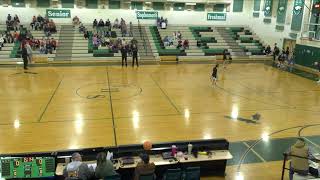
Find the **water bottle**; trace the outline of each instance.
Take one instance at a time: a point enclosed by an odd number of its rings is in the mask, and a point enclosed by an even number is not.
[[[175,156],[177,152],[177,147],[174,145],[172,145],[172,156]]]
[[[193,145],[189,143],[188,146],[188,155],[191,155],[192,151]]]

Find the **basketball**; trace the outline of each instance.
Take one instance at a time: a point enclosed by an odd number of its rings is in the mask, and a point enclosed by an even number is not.
[[[151,150],[152,148],[152,143],[148,141],[145,141],[143,144],[144,151],[145,150]]]

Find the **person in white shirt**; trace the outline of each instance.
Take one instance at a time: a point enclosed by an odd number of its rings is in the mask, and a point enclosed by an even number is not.
[[[2,49],[4,42],[4,36],[2,35],[0,35],[0,51]]]
[[[32,63],[32,49],[29,43],[27,41],[26,46],[28,59],[29,63]]]

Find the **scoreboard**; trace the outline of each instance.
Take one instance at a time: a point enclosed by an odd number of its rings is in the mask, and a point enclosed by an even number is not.
[[[10,157],[6,158],[2,158],[0,159],[1,167],[1,172],[2,178],[34,178],[49,177],[54,176],[55,172],[55,158],[53,157]]]

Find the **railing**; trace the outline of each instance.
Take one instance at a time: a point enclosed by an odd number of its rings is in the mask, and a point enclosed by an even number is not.
[[[282,171],[281,180],[285,179],[284,178],[284,176],[285,170],[289,170],[290,172],[290,166],[288,169],[286,166],[286,162],[289,158],[287,157],[296,157],[304,159],[306,159],[316,162],[320,161],[318,159],[308,158],[300,156],[289,154],[286,152],[284,154],[283,152],[284,158],[283,162]]]
[[[142,30],[141,25],[139,19],[138,22],[138,27],[141,39],[143,40],[143,44],[146,57],[147,55],[148,51],[147,53],[146,41],[142,32]]]

